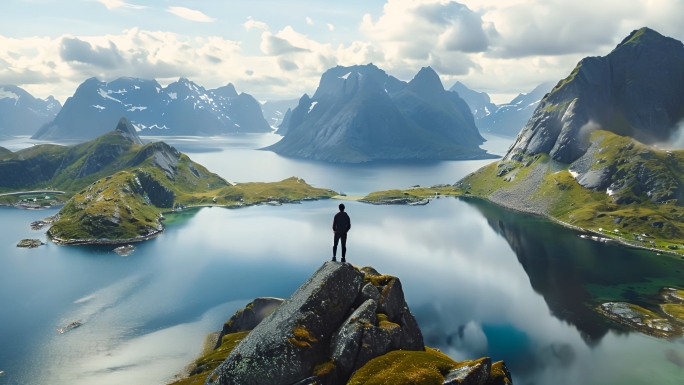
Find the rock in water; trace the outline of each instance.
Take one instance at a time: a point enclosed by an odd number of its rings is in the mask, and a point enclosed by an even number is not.
[[[135,251],[135,247],[131,245],[124,245],[126,246],[121,246],[114,249],[113,251],[119,255],[123,257],[129,256],[131,254]]]
[[[17,247],[31,249],[36,248],[44,244],[41,240],[35,239],[22,239],[17,245]]]

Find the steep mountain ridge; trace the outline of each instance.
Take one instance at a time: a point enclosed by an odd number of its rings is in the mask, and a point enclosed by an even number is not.
[[[259,103],[247,93],[238,94],[232,84],[209,91],[183,77],[163,88],[157,81],[132,78],[120,78],[108,83],[91,77],[79,86],[73,96],[68,99],[63,108],[53,121],[44,125],[33,137],[34,139],[53,140],[69,139],[88,140],[102,135],[122,117],[126,117],[141,135],[214,135],[241,132],[271,132],[270,128],[263,117]]]
[[[550,92],[556,83],[549,82],[543,83],[536,87],[530,93],[521,93],[508,103],[497,105],[491,102],[488,94],[483,92],[477,92],[468,88],[463,84],[458,82],[448,90],[457,93],[465,100],[474,116],[476,125],[481,133],[490,133],[505,136],[515,137],[526,124],[545,95]]]
[[[50,96],[45,99],[36,98],[23,89],[13,85],[0,85],[0,136],[33,135],[42,126],[55,118],[62,106],[59,101]]]
[[[467,159],[489,157],[486,152],[478,147],[484,140],[478,133],[466,104],[455,94],[445,91],[437,74],[429,67],[422,69],[411,82],[407,83],[390,76],[373,64],[363,66],[335,67],[325,72],[313,97],[304,94],[297,107],[291,112],[286,134],[282,140],[266,149],[285,155],[303,157],[334,162],[362,162],[378,159]]]
[[[299,99],[292,99],[288,100],[269,100],[262,104],[261,106],[264,117],[272,128],[280,128],[286,115],[287,111],[293,109],[297,106]],[[276,132],[282,135],[285,131],[281,132]]]
[[[592,130],[599,128],[621,135],[630,136],[645,144],[649,144],[667,141],[684,115],[684,45],[676,40],[662,35],[648,28],[642,28],[631,33],[614,50],[604,57],[588,57],[582,60],[567,78],[561,80],[542,101],[519,135],[506,157],[510,159],[517,154],[532,155],[542,153],[550,155],[553,160],[568,164],[580,158],[589,148],[588,137]]]

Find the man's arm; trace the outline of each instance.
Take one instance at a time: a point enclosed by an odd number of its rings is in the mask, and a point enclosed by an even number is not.
[[[335,233],[336,229],[336,215],[333,220],[332,229]]]
[[[351,228],[351,221],[348,215],[347,214],[348,222],[347,230],[348,232]]]

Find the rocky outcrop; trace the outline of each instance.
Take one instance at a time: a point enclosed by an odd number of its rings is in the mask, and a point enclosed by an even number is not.
[[[244,308],[235,313],[225,324],[219,335],[215,349],[220,348],[222,339],[225,335],[235,333],[252,330],[269,314],[282,304],[285,300],[278,298],[265,297],[257,298],[251,302]]]
[[[159,182],[150,174],[146,172],[139,172],[137,175],[141,189],[141,195],[145,196],[149,199],[150,203],[157,207],[164,208],[169,208],[174,207],[175,193],[170,189]]]
[[[684,115],[684,47],[680,41],[663,36],[647,27],[632,32],[606,57],[590,57],[583,59],[566,79],[561,80],[541,102],[511,148],[506,158],[522,153],[530,155],[541,153],[549,154],[554,160],[568,164],[581,157],[589,147],[588,136],[594,130],[599,128],[622,135],[630,136],[646,144],[668,141],[677,128],[676,124]]]
[[[400,353],[405,358],[420,361],[424,365],[443,368],[429,375],[437,376],[441,381],[450,375],[450,384],[486,384],[478,379],[485,378],[487,384],[510,384],[510,375],[502,363],[495,364],[497,372],[488,358],[473,362],[467,361],[460,364],[433,349],[426,350],[421,331],[406,303],[399,278],[380,274],[372,268],[358,269],[346,263],[327,262],[288,299],[258,298],[236,313],[224,326],[214,351],[198,358],[189,378],[178,381],[177,385],[196,384],[206,380],[207,385],[218,384],[339,385],[359,382],[354,373],[362,371],[366,373],[391,353]],[[417,383],[415,373],[404,370],[395,373],[399,380],[390,383],[397,385]],[[492,382],[501,372],[508,382]],[[220,364],[210,365],[217,357],[225,357]]]

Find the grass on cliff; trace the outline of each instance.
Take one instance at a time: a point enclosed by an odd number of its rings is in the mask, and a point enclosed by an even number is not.
[[[188,377],[172,383],[174,385],[203,385],[211,372],[223,362],[239,343],[243,339],[249,334],[249,331],[245,331],[226,335],[223,337],[221,346],[215,350],[211,350],[197,359],[195,361],[192,365],[194,374]]]

